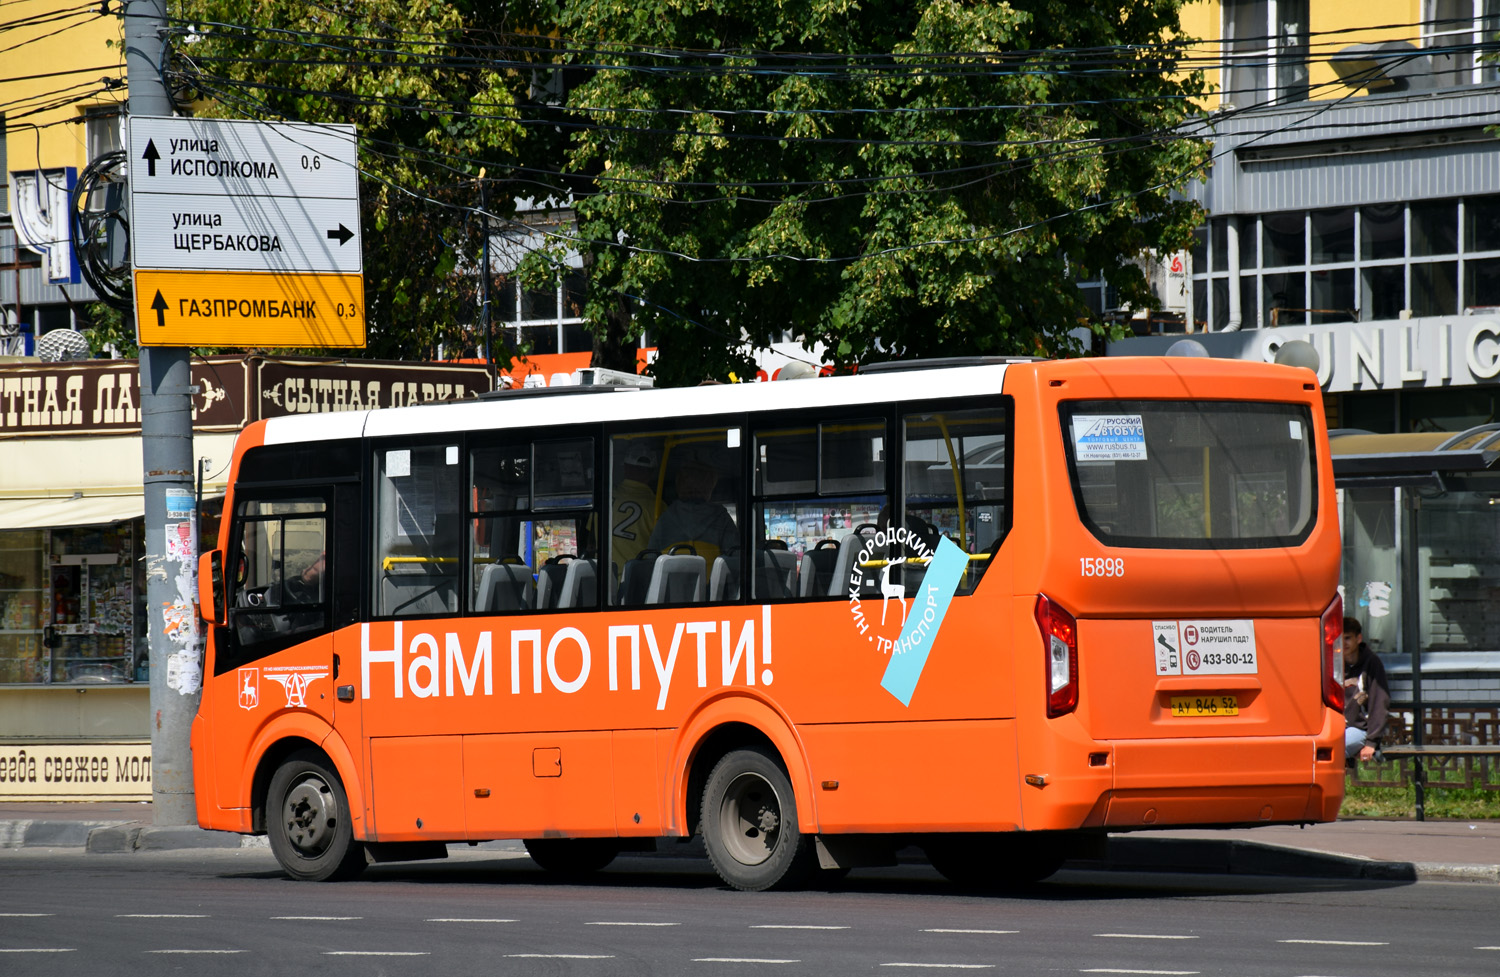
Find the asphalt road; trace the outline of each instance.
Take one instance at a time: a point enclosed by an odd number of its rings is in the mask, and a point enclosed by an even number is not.
[[[808,975],[985,972],[997,974],[1194,974],[1257,977],[1469,977],[1500,972],[1500,888],[1494,885],[1357,883],[1246,877],[1064,872],[1039,886],[1003,896],[959,895],[924,864],[856,872],[836,887],[793,893],[741,893],[724,889],[703,862],[671,858],[624,858],[589,884],[556,884],[520,855],[495,849],[458,851],[445,862],[375,866],[358,882],[327,885],[287,881],[267,850],[210,850],[104,855],[40,849],[0,851],[0,975],[192,974],[465,975]]]

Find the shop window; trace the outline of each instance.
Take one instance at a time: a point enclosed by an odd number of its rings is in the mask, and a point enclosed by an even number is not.
[[[1411,264],[1411,309],[1414,316],[1452,315],[1457,313],[1457,261]]]
[[[1471,253],[1475,252],[1500,251],[1500,195],[1468,198],[1464,201],[1465,221],[1465,251]]]
[[[1457,252],[1457,208],[1455,200],[1414,203],[1410,205],[1411,223],[1411,255],[1416,256],[1452,254]]]
[[[1222,329],[1228,323],[1229,315],[1229,278],[1213,278],[1211,288],[1213,299],[1213,328],[1217,330]]]
[[[459,446],[452,444],[384,449],[377,452],[375,568],[375,616],[414,616],[452,614],[458,610],[459,563],[462,554],[459,503]]]
[[[1500,646],[1500,621],[1493,613],[1492,582],[1500,576],[1500,521],[1494,517],[1494,490],[1478,491],[1454,491],[1423,499],[1417,514],[1417,582],[1421,604],[1429,611],[1419,619],[1419,647],[1428,651],[1490,651]]]
[[[1209,270],[1209,241],[1210,231],[1208,226],[1201,225],[1193,229],[1190,250],[1193,268],[1197,274],[1202,275]]]
[[[1265,304],[1267,312],[1266,325],[1272,326],[1305,324],[1307,304],[1304,273],[1299,270],[1294,272],[1263,275]]]
[[[1354,269],[1343,269],[1313,270],[1311,274],[1312,292],[1312,311],[1310,315],[1313,324],[1357,321],[1354,281]]]
[[[1229,222],[1227,218],[1216,218],[1211,220],[1209,224],[1213,253],[1211,270],[1215,272],[1228,271],[1228,246]],[[1195,258],[1195,268],[1200,267]],[[1206,264],[1201,267],[1207,268]]]
[[[1361,208],[1360,219],[1361,257],[1365,260],[1381,260],[1402,258],[1405,254],[1405,210],[1402,204],[1380,204]]]
[[[1354,211],[1348,207],[1334,210],[1312,211],[1311,216],[1312,246],[1312,260],[1314,264],[1352,261],[1354,257]]]
[[[1257,278],[1253,275],[1248,275],[1241,278],[1240,283],[1241,307],[1241,321],[1243,327],[1250,328],[1258,327],[1262,322],[1258,297]]]
[[[1484,308],[1500,308],[1500,257],[1480,260],[1465,261],[1465,309]]]
[[[1398,319],[1401,312],[1405,307],[1405,266],[1401,265],[1367,267],[1363,269],[1364,289],[1361,307],[1364,320]]]
[[[550,323],[545,325],[517,327],[518,341],[526,345],[528,352],[534,354],[550,354],[560,352],[558,345],[558,330],[555,324]]]
[[[1304,215],[1299,211],[1264,215],[1262,219],[1263,254],[1262,267],[1276,267],[1305,264],[1306,249],[1305,240]]]
[[[48,651],[43,644],[43,626],[47,612],[46,580],[43,574],[43,538],[40,530],[0,531],[0,684],[45,682],[49,672]]]
[[[1259,245],[1259,222],[1254,216],[1242,216],[1239,220],[1239,257],[1242,270],[1252,270],[1260,266],[1259,260],[1261,252]]]
[[[547,320],[554,320],[558,319],[557,300],[557,289],[554,287],[540,290],[522,289],[520,321]]]

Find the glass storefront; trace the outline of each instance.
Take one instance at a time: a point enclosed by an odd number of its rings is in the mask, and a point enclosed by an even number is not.
[[[53,684],[142,681],[146,680],[145,605],[137,597],[145,592],[142,521],[136,520],[106,526],[0,532],[0,684]]]

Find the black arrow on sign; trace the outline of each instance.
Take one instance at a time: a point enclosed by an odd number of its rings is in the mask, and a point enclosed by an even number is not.
[[[329,239],[337,240],[341,246],[354,236],[353,232],[340,223],[337,230],[330,229],[326,231],[326,237]]]
[[[142,158],[147,162],[148,170],[148,176],[154,176],[156,172],[156,162],[160,157],[159,153],[154,145],[154,141],[149,139]]]
[[[157,290],[154,298],[149,308],[156,310],[157,324],[160,328],[165,325],[164,314],[168,307],[167,303],[163,297],[161,291]]]

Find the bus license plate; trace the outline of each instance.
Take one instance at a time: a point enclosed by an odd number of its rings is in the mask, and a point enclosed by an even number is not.
[[[1173,696],[1170,700],[1173,717],[1199,717],[1232,716],[1238,715],[1237,697],[1233,695],[1207,695],[1203,696]]]

